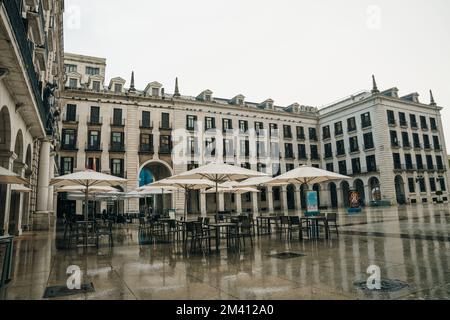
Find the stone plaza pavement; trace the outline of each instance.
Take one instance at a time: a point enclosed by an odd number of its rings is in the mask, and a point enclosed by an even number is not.
[[[118,227],[115,231],[115,245],[111,250],[106,243],[98,249],[92,248],[87,250],[59,248],[60,232],[29,232],[16,239],[12,281],[0,291],[0,299],[42,299],[46,287],[65,284],[68,276],[65,271],[69,265],[78,265],[83,272],[83,283],[93,282],[94,292],[58,298],[63,299],[287,299],[450,299],[450,208],[446,205],[417,206],[382,208],[365,208],[362,214],[348,216],[344,211],[339,211],[340,232],[339,238],[333,233],[331,240],[282,241],[274,235],[257,237],[253,249],[248,245],[241,252],[223,250],[218,254],[205,255],[201,254],[183,255],[177,246],[166,244],[139,245],[138,226]],[[369,275],[365,272],[370,265],[379,265],[383,279],[400,280],[408,286],[392,292],[385,292],[366,290],[356,286],[354,282],[365,281]],[[280,259],[271,255],[288,251],[305,255],[288,259]]]

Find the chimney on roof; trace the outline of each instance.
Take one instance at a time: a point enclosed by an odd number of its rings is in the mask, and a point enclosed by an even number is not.
[[[175,88],[174,95],[172,95],[176,98],[179,98],[180,96],[179,88],[178,83],[178,79],[176,76],[175,83]]]
[[[371,94],[377,94],[379,93],[379,89],[378,91],[376,80],[374,75],[372,75],[372,77],[373,87],[371,92],[373,93]]]
[[[432,106],[436,106],[436,102],[435,102],[432,90],[430,90],[430,105]]]
[[[134,75],[134,71],[132,71],[131,77],[131,81],[130,85],[129,92],[136,92],[135,85]]]

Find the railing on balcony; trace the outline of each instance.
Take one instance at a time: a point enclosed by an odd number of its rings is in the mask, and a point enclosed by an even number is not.
[[[172,125],[169,121],[169,123],[165,122],[159,122],[159,129],[162,130],[172,130]]]
[[[100,143],[86,143],[85,151],[98,152],[104,151],[103,150],[103,145]]]
[[[115,126],[124,127],[125,125],[125,119],[121,118],[122,119],[116,118],[111,118],[110,124],[111,126]]]
[[[153,121],[144,121],[140,120],[139,126],[140,124],[140,129],[153,129]]]
[[[114,143],[109,145],[109,151],[112,152],[125,152],[125,146],[124,144]]]
[[[90,125],[102,125],[103,121],[103,118],[101,117],[97,117],[87,116],[87,124]]]
[[[62,117],[62,122],[65,123],[78,123],[79,121],[79,115],[73,115],[75,116],[71,115],[70,116],[67,114],[63,114]]]
[[[70,143],[66,143],[62,142],[60,148],[61,150],[70,151],[77,151],[78,149],[78,142]]]
[[[154,149],[153,145],[147,144],[141,144],[139,147],[139,153],[146,154],[152,154],[154,153]]]
[[[38,77],[34,68],[32,50],[30,50],[30,42],[27,36],[27,31],[22,18],[18,7],[16,1],[10,0],[8,1],[4,0],[0,0],[0,5],[4,5],[9,19],[18,45],[29,80],[34,98],[36,102],[38,111],[47,135],[53,135],[53,128],[48,125],[48,120],[51,115],[48,109],[44,104],[39,85]]]

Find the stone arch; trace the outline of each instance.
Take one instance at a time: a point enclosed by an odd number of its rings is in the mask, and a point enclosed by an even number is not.
[[[23,163],[24,161],[24,141],[22,131],[23,130],[19,129],[16,135],[14,150],[14,151],[17,156],[17,162]]]
[[[11,149],[11,120],[8,108],[4,105],[1,109],[0,114],[0,151],[10,151]]]
[[[347,207],[349,206],[349,194],[350,186],[348,182],[346,181],[342,181],[340,185],[341,193],[342,193],[342,197],[343,201],[342,206]]]
[[[368,184],[370,195],[369,194],[371,201],[380,201],[382,200],[381,193],[380,182],[378,178],[376,177],[372,177],[368,180]]]
[[[394,180],[395,184],[396,198],[398,204],[406,204],[406,200],[405,189],[404,181],[401,175],[397,175]]]
[[[360,199],[360,206],[364,206],[366,202],[366,197],[364,187],[364,183],[362,179],[356,179],[355,181],[354,179],[353,185],[354,189],[359,193]]]

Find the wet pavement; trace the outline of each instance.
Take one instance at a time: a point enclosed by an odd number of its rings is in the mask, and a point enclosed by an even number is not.
[[[4,288],[0,290],[0,299],[42,299],[47,286],[65,285],[68,277],[66,270],[69,265],[78,265],[83,273],[83,283],[92,282],[95,291],[55,299],[302,299],[450,299],[450,208],[445,205],[430,205],[386,208],[366,208],[362,214],[348,215],[343,211],[339,212],[340,237],[333,233],[330,240],[281,240],[274,235],[257,237],[252,248],[249,244],[240,251],[223,250],[218,254],[186,254],[181,246],[170,244],[150,244],[140,245],[138,227],[134,225],[116,228],[114,232],[115,247],[111,248],[105,243],[99,248],[65,250],[59,240],[55,241],[55,232],[41,232],[27,233],[15,240],[15,254],[13,269],[13,280]],[[395,280],[404,285],[392,290],[369,290],[363,288],[357,283],[365,282],[369,276],[366,269],[372,265],[379,266],[382,280]],[[57,232],[57,239],[62,236]]]

